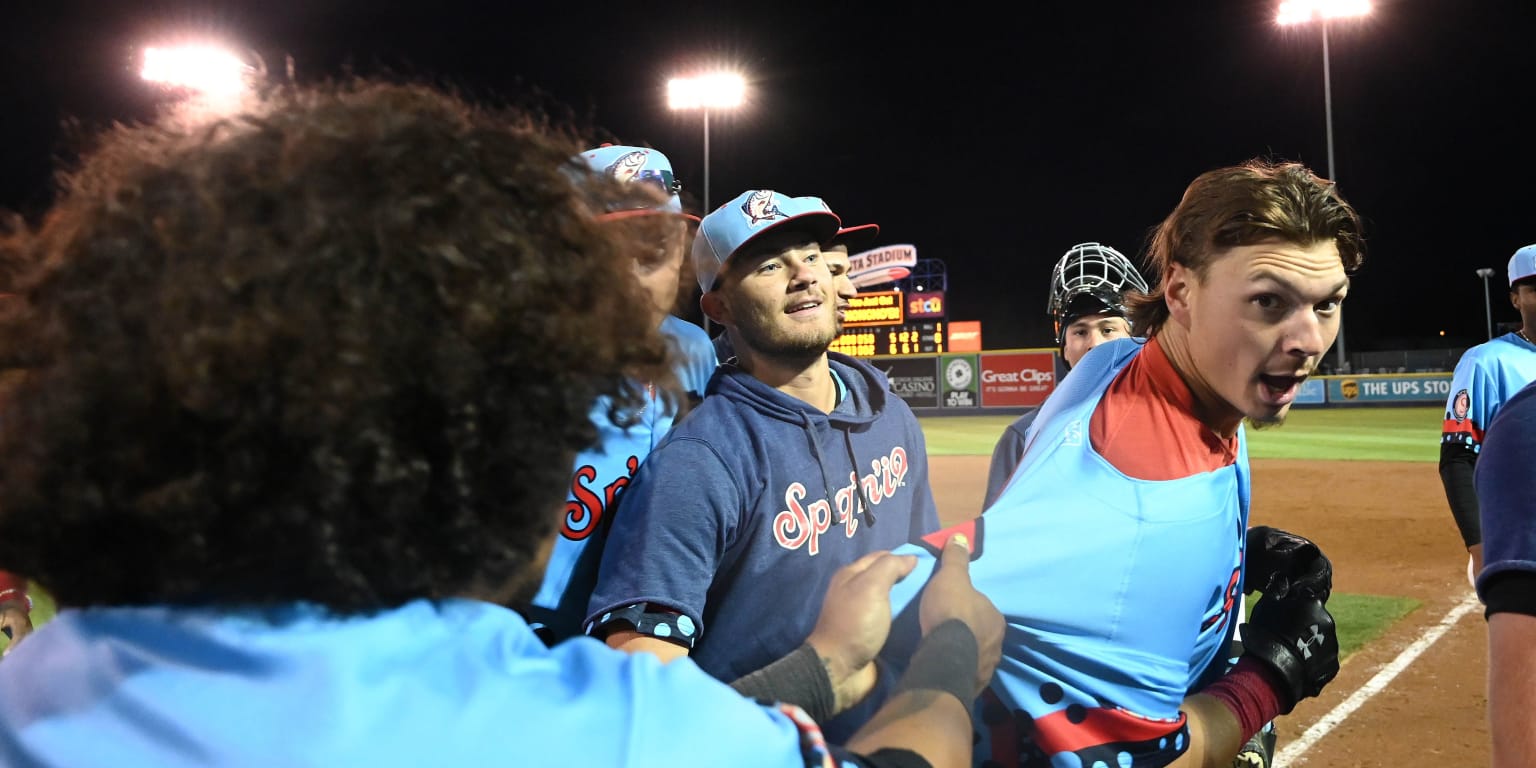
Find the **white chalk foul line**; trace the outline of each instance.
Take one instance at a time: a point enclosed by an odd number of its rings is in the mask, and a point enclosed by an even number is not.
[[[1440,622],[1411,644],[1360,688],[1325,715],[1297,739],[1285,745],[1275,757],[1273,765],[1285,766],[1290,764],[1342,722],[1370,698],[1381,691],[1419,656],[1446,633],[1461,618],[1481,604],[1474,592],[1454,606]]]

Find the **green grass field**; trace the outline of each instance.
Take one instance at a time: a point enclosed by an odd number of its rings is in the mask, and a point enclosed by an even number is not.
[[[1342,593],[1334,593],[1328,600],[1327,607],[1335,619],[1340,647],[1340,659],[1346,658],[1376,639],[1394,623],[1420,607],[1420,602],[1412,598]],[[1259,595],[1255,593],[1246,598],[1249,615]]]
[[[1293,409],[1282,427],[1248,430],[1250,458],[1311,458],[1336,460],[1437,461],[1443,410],[1437,407],[1413,407],[1409,408],[1369,408]],[[954,416],[920,418],[931,455],[990,455],[999,435],[1017,416]]]

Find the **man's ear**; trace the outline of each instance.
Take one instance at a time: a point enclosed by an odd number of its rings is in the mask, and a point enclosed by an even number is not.
[[[702,294],[700,301],[700,307],[705,316],[715,323],[727,327],[734,327],[734,322],[727,302],[719,289]]]
[[[1518,288],[1512,287],[1509,293],[1509,299],[1512,307],[1518,310],[1519,308],[1519,297]]]
[[[1191,270],[1179,263],[1170,263],[1164,278],[1164,299],[1169,311],[1170,318],[1186,328],[1190,326],[1190,295],[1195,277]]]

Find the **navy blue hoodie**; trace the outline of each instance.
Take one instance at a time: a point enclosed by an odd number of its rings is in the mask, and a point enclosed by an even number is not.
[[[620,499],[588,614],[590,622],[628,604],[647,602],[679,610],[699,633],[690,657],[709,674],[728,682],[764,666],[801,646],[814,627],[830,577],[836,570],[870,552],[894,548],[939,527],[929,484],[924,438],[909,406],[889,392],[884,376],[866,363],[829,352],[829,366],[842,385],[843,397],[830,415],[766,385],[735,365],[723,364],[715,371],[702,404],[681,421],[641,466]]]

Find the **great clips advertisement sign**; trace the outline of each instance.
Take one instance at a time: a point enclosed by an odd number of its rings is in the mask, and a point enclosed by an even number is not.
[[[979,369],[980,398],[982,407],[1040,406],[1056,385],[1054,354],[1049,352],[1028,353],[983,354],[980,358]]]

